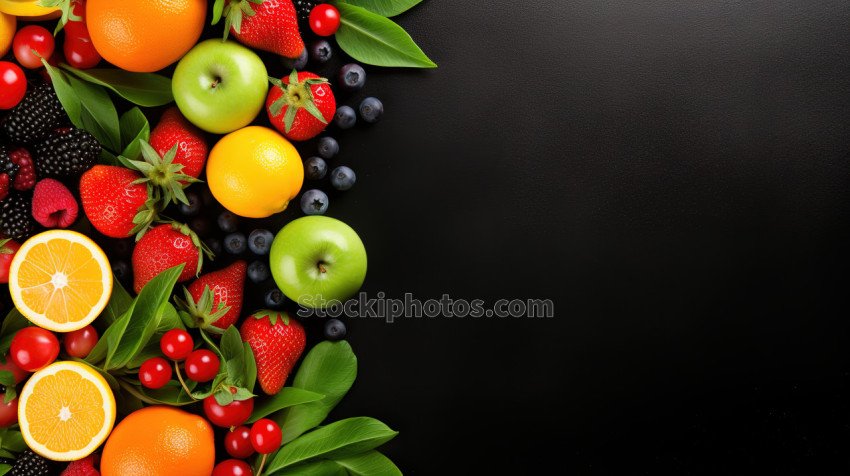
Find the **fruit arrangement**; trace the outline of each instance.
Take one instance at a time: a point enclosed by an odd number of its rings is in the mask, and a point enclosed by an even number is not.
[[[353,297],[365,281],[367,250],[355,229],[325,214],[358,182],[354,169],[341,161],[340,137],[381,121],[384,103],[367,93],[367,68],[383,66],[425,68],[437,67],[393,18],[422,0],[137,0],[0,0],[0,309],[6,314],[0,326],[0,475],[67,476],[396,475],[402,472],[376,449],[398,433],[369,416],[325,421],[356,380],[357,364],[343,320],[312,317],[300,310],[321,309]]]

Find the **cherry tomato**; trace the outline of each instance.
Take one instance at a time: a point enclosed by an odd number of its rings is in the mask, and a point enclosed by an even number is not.
[[[209,421],[218,426],[227,428],[242,425],[250,416],[253,410],[254,405],[253,398],[245,400],[236,400],[225,406],[219,405],[213,395],[204,399],[203,404],[204,413]]]
[[[0,283],[8,283],[9,275],[9,270],[12,259],[21,245],[14,241],[9,241],[0,247]],[[21,97],[16,100],[19,102],[25,93],[26,85],[26,79],[24,78],[22,70],[12,63],[4,62],[0,62],[0,91],[0,109],[7,109],[5,99],[8,91],[5,87],[5,75],[3,71],[4,65],[10,65],[16,69],[20,74],[23,81],[23,85]],[[18,103],[16,102],[11,107]]]
[[[18,367],[12,360],[8,354],[5,358],[5,363],[0,364],[0,371],[10,371],[13,375],[15,383],[19,383],[28,377],[30,373]]]
[[[140,366],[139,373],[139,380],[144,387],[152,389],[158,389],[163,387],[171,379],[172,373],[170,363],[165,359],[161,357],[154,357],[147,360]]]
[[[274,452],[281,446],[282,440],[282,433],[280,427],[272,420],[263,418],[254,423],[251,429],[250,436],[252,445],[257,452],[261,454],[268,454]]]
[[[89,325],[81,329],[67,333],[63,338],[63,342],[66,353],[72,357],[81,358],[86,358],[98,342],[98,334],[96,330],[93,326]]]
[[[213,379],[219,371],[220,365],[219,358],[211,351],[204,349],[199,349],[190,353],[186,359],[185,366],[187,376],[192,380],[198,382],[207,382]]]
[[[225,449],[230,456],[240,459],[245,459],[252,455],[255,451],[250,440],[250,429],[246,426],[240,426],[226,434],[224,441]]]
[[[40,26],[34,25],[29,25],[19,30],[14,37],[13,42],[13,48],[15,57],[20,65],[26,68],[34,69],[42,67],[41,58],[49,59],[53,53],[55,46],[55,40],[51,33],[46,29]]]
[[[192,337],[188,332],[182,329],[172,329],[165,333],[160,340],[160,347],[163,354],[170,359],[178,361],[186,359],[193,350],[194,344]]]
[[[17,423],[18,423],[18,398],[15,398],[6,404],[5,399],[5,392],[0,395],[0,428],[5,428]]]
[[[84,0],[74,0],[73,5],[73,13],[82,19],[78,21],[68,21],[64,27],[65,37],[63,47],[63,51],[67,62],[72,66],[79,69],[85,69],[94,67],[100,62],[101,56],[94,47],[89,34],[85,21],[85,4]]]
[[[26,371],[33,372],[45,367],[51,363],[57,358],[59,351],[59,341],[53,333],[44,329],[37,327],[25,327],[17,332],[13,338],[11,343],[10,354],[11,359],[17,366]]]
[[[253,472],[250,466],[246,462],[235,459],[229,459],[223,461],[216,465],[211,476],[252,476]]]
[[[332,5],[328,4],[320,4],[313,8],[309,16],[309,24],[311,29],[316,35],[323,36],[330,36],[337,32],[340,25],[340,15],[338,9]]]

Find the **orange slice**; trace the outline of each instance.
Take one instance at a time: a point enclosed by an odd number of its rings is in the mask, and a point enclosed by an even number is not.
[[[12,261],[9,274],[9,289],[15,305],[21,313],[36,325],[57,332],[68,332],[80,329],[91,323],[104,309],[109,299],[113,284],[110,264],[104,252],[89,238],[79,233],[66,230],[51,230],[36,235],[24,242]]]
[[[87,365],[70,361],[60,361],[34,373],[25,384],[19,398],[18,415],[21,432],[26,443],[37,454],[54,461],[70,461],[84,458],[96,450],[106,439],[113,427],[116,416],[116,405],[113,393],[103,377]]]

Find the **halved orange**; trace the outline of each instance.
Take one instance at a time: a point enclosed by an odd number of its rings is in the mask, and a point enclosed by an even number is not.
[[[9,289],[15,305],[21,313],[36,325],[57,332],[68,332],[80,329],[91,323],[103,311],[110,297],[113,282],[110,264],[102,249],[86,236],[76,232],[65,230],[51,230],[36,235],[24,242],[12,261],[9,274]]]
[[[25,384],[19,397],[18,410],[19,425],[26,444],[37,454],[54,461],[70,461],[84,458],[96,450],[106,439],[114,426],[116,415],[116,405],[113,393],[104,378],[92,368],[84,364],[71,361],[60,361],[34,373]]]

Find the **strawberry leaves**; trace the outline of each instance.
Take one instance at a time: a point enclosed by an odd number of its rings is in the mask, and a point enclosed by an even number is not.
[[[244,16],[252,16],[256,13],[250,3],[261,5],[264,0],[216,0],[213,6],[213,21],[210,23],[214,25],[218,23],[223,15],[225,20],[223,39],[227,40],[231,28],[237,33],[241,33],[241,25]]]
[[[269,82],[282,91],[282,95],[269,106],[269,111],[272,116],[278,116],[286,106],[284,117],[285,131],[290,133],[299,110],[303,109],[322,123],[328,124],[316,105],[312,89],[313,85],[327,84],[328,80],[324,78],[309,78],[299,83],[297,70],[293,70],[288,78],[288,84],[276,78],[269,77]]]
[[[209,286],[205,286],[200,298],[196,302],[187,288],[183,287],[184,299],[175,296],[175,301],[179,308],[179,316],[186,327],[204,329],[210,332],[219,334],[224,331],[212,325],[222,317],[230,310],[230,306],[224,306],[222,302],[213,310],[214,294],[212,290]]]

